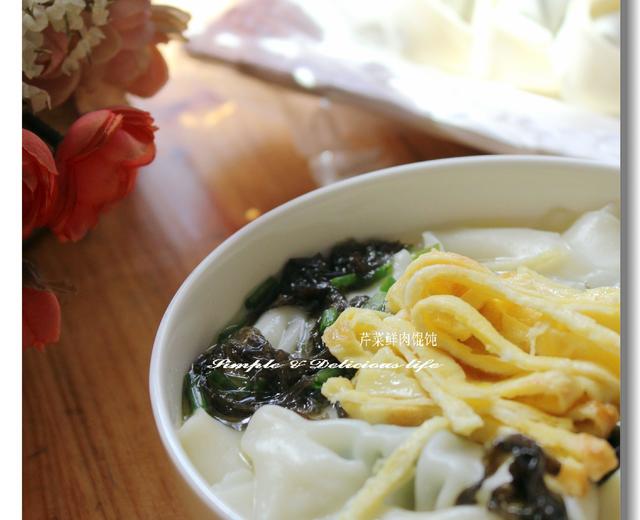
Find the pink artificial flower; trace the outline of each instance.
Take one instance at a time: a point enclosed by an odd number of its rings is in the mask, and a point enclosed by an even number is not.
[[[110,4],[107,24],[99,27],[104,36],[91,51],[89,57],[82,60],[79,70],[63,72],[62,63],[78,41],[78,36],[68,36],[49,27],[43,32],[44,40],[42,57],[39,63],[45,67],[43,73],[36,79],[23,78],[24,81],[46,91],[50,95],[51,108],[55,108],[73,97],[76,110],[83,113],[114,105],[126,104],[126,94],[130,93],[142,97],[151,97],[168,81],[168,67],[157,47],[157,43],[165,43],[172,37],[180,37],[185,28],[189,18],[188,14],[172,7],[151,5],[150,0],[116,0]]]

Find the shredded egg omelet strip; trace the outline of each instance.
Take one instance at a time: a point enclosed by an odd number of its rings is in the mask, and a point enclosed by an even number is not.
[[[389,313],[349,307],[325,332],[322,339],[339,361],[401,364],[397,369],[361,368],[352,380],[331,377],[322,387],[322,393],[333,402],[339,402],[350,416],[376,423],[419,425],[434,417],[445,417],[450,430],[479,442],[491,442],[514,429],[530,437],[561,462],[562,468],[556,482],[565,493],[583,495],[591,482],[598,480],[617,465],[616,454],[605,439],[619,418],[620,382],[620,299],[617,287],[582,290],[562,286],[526,268],[498,275],[473,260],[456,254],[432,251],[414,260],[386,295]],[[416,345],[415,333],[436,332],[437,345]],[[405,365],[424,361],[429,366],[418,371]],[[374,335],[379,341],[366,343],[362,337]]]

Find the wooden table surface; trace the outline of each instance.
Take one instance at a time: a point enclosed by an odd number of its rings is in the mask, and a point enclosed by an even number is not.
[[[42,353],[30,350],[23,354],[23,506],[25,519],[187,519],[182,492],[155,429],[148,391],[148,370],[153,338],[166,306],[188,273],[218,244],[257,215],[317,187],[319,181],[308,164],[326,147],[336,146],[347,152],[347,168],[359,171],[420,160],[476,153],[468,148],[423,135],[408,128],[349,107],[323,104],[320,99],[266,84],[220,65],[190,58],[179,43],[173,43],[164,49],[173,77],[155,98],[135,101],[135,105],[150,111],[156,119],[158,154],[153,164],[140,171],[136,191],[102,218],[98,226],[80,243],[62,245],[48,234],[30,246],[24,255],[35,262],[47,279],[70,287],[60,295],[63,316],[61,341]]]

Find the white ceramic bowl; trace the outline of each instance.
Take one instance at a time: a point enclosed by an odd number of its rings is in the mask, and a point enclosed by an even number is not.
[[[576,160],[534,156],[484,156],[433,161],[400,166],[347,180],[306,194],[269,212],[230,237],[203,260],[181,286],[165,313],[156,336],[150,366],[150,393],[156,424],[164,445],[177,469],[192,492],[185,509],[192,509],[196,502],[210,517],[235,518],[194,468],[180,444],[176,433],[181,419],[181,388],[183,376],[193,359],[209,345],[211,339],[233,316],[250,290],[269,275],[278,272],[288,258],[320,251],[347,237],[361,238],[405,236],[409,232],[462,223],[496,221],[535,225],[538,219],[556,208],[579,212],[594,209],[619,199],[620,181],[618,171],[610,166]]]

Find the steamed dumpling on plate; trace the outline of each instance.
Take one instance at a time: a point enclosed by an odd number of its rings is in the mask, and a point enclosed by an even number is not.
[[[486,79],[506,83],[522,89],[538,92],[547,95],[557,95],[559,88],[558,78],[554,68],[552,50],[556,32],[559,24],[563,17],[567,0],[555,0],[551,3],[544,0],[498,0],[491,9],[485,8],[486,21],[476,29],[478,33],[478,45],[486,48],[476,53],[481,62],[475,65]]]
[[[396,22],[403,46],[402,51],[405,56],[412,61],[441,69],[454,74],[464,74],[470,70],[474,39],[472,25],[476,0],[402,0],[397,7]]]
[[[451,74],[495,82],[553,97],[557,97],[590,110],[618,116],[620,101],[620,0],[402,0],[396,3],[388,20],[380,21],[388,40],[393,42],[393,50],[409,61]]]
[[[560,31],[555,49],[556,63],[561,75],[561,94],[564,99],[592,110],[618,116],[620,108],[620,0],[574,0],[569,7],[564,24]]]

